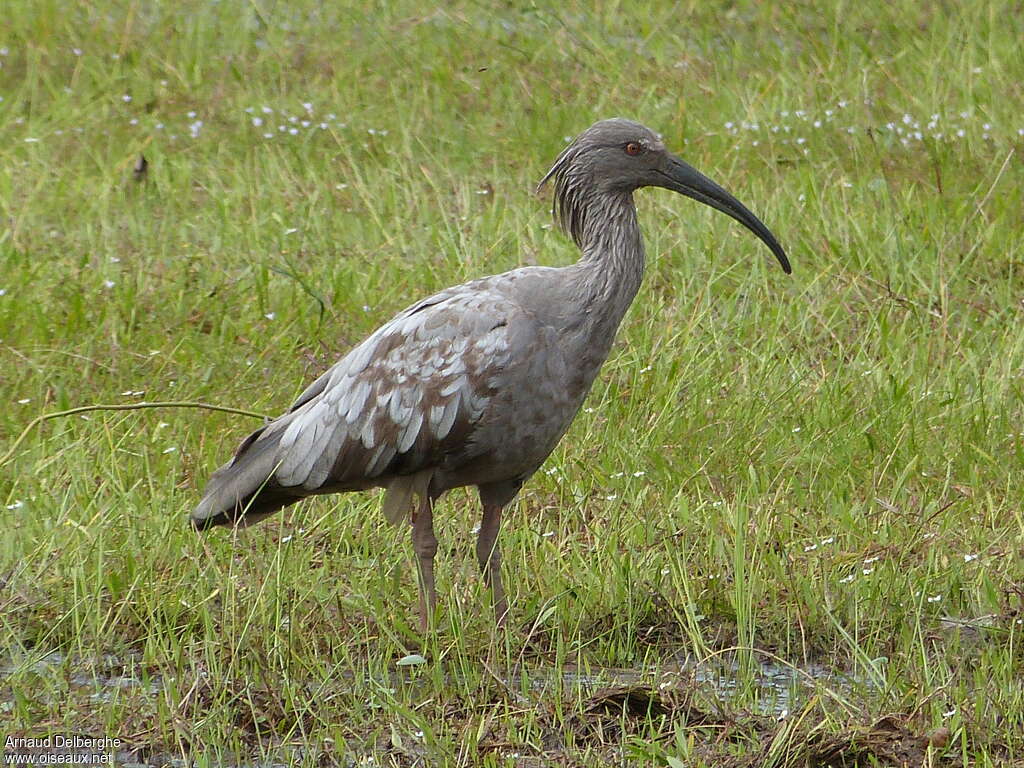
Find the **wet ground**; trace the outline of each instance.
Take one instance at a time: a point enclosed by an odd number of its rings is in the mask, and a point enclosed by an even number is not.
[[[699,692],[705,707],[727,710],[744,709],[754,715],[782,721],[813,694],[825,690],[832,696],[848,694],[852,688],[864,685],[855,678],[814,664],[799,667],[772,661],[759,662],[725,655],[699,662],[687,657],[670,659],[655,670],[565,667],[559,676],[545,676],[544,669],[536,667],[508,676],[504,682],[510,692],[529,690],[531,699],[550,700],[569,694],[585,702],[584,712],[634,711],[638,714],[668,712],[671,692],[683,689]],[[139,657],[107,654],[91,659],[77,658],[54,652],[42,655],[9,655],[0,667],[0,683],[3,687],[0,711],[11,712],[17,687],[38,683],[56,692],[65,690],[94,702],[100,707],[124,695],[158,696],[164,688],[162,676],[145,673]],[[188,763],[176,755],[114,749],[114,760],[120,766],[184,766]],[[397,667],[385,687],[408,685],[415,674]],[[253,768],[270,768],[268,763],[246,763]],[[53,747],[24,751],[53,752]],[[745,662],[751,666],[747,675],[740,666]]]

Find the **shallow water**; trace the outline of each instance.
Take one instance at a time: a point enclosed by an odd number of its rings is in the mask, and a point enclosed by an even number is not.
[[[660,666],[656,672],[614,668],[589,669],[585,672],[575,669],[564,671],[558,679],[544,678],[539,670],[531,670],[530,689],[541,692],[559,685],[592,693],[604,688],[647,684],[654,689],[667,689],[692,681],[710,699],[732,707],[741,706],[761,715],[784,717],[815,692],[820,685],[839,693],[846,693],[863,683],[855,676],[831,670],[822,665],[812,664],[797,666],[774,662],[756,663],[750,677],[744,675],[739,661],[734,658],[722,657],[713,662],[697,662],[687,657],[681,657],[674,662]]]
[[[841,697],[866,684],[856,677],[816,664],[795,666],[773,661],[755,663],[750,675],[744,674],[739,659],[722,655],[710,661],[698,661],[686,656],[677,657],[655,667],[643,670],[622,668],[567,667],[556,676],[537,666],[509,675],[505,682],[510,691],[529,691],[528,700],[562,696],[568,691],[586,698],[617,687],[645,687],[658,692],[696,684],[698,690],[709,702],[717,701],[731,709],[742,709],[760,715],[783,719],[823,686]],[[104,654],[93,658],[79,658],[56,652],[41,655],[9,653],[0,668],[0,684],[14,676],[23,685],[34,676],[54,682],[56,692],[67,688],[76,692],[86,692],[90,700],[104,704],[127,692],[156,697],[164,688],[161,675],[144,675],[140,656]],[[182,758],[169,754],[150,754],[140,763],[132,752],[117,752],[115,756],[116,764],[126,766],[185,766]],[[407,668],[396,668],[390,678],[380,682],[386,689],[417,684],[416,675]],[[276,768],[277,763],[242,763],[238,768]],[[15,703],[9,695],[0,700],[0,710],[9,712]]]

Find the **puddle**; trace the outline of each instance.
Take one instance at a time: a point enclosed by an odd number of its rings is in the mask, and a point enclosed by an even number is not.
[[[510,692],[529,691],[522,703],[527,706],[535,705],[546,697],[565,696],[568,690],[584,699],[615,688],[644,688],[653,692],[674,690],[679,684],[696,683],[707,699],[719,701],[726,709],[743,709],[754,714],[783,719],[823,687],[844,699],[857,690],[871,689],[870,682],[817,664],[793,666],[775,662],[754,663],[752,674],[744,674],[738,659],[722,656],[704,662],[681,656],[642,671],[619,668],[565,668],[560,675],[552,675],[542,667],[532,667],[505,679]],[[163,691],[163,677],[144,673],[141,656],[105,654],[94,657],[78,657],[56,652],[41,655],[9,653],[0,665],[0,685],[13,676],[22,684],[41,685],[54,680],[56,692],[66,687],[75,692],[86,693],[90,700],[105,705],[130,692],[152,697]],[[114,753],[115,764],[133,768],[148,766],[177,768],[187,764],[175,755],[149,753],[142,762],[136,753],[118,751]],[[398,688],[414,689],[423,683],[411,669],[397,666],[387,678],[378,682],[382,690],[393,692]],[[338,674],[338,686],[357,685],[365,691],[367,680],[355,680],[351,675]],[[13,695],[5,692],[0,701],[0,716],[14,707]],[[277,763],[241,762],[238,768],[277,768]]]
[[[783,717],[796,709],[815,692],[819,685],[841,694],[848,694],[855,688],[867,685],[856,677],[815,664],[793,666],[772,662],[756,664],[748,683],[743,683],[744,675],[738,660],[722,658],[712,663],[683,658],[646,673],[630,669],[605,668],[583,672],[574,669],[563,672],[559,680],[543,678],[540,670],[530,670],[529,688],[538,693],[561,686],[591,693],[603,688],[638,685],[646,682],[657,688],[668,688],[682,681],[695,681],[709,697],[730,706],[754,701],[754,712],[761,715]]]
[[[140,675],[134,674],[133,670],[141,670],[141,657],[105,654],[92,658],[69,657],[61,652],[52,652],[41,656],[23,655],[18,659],[12,654],[7,657],[7,663],[0,665],[0,680],[28,672],[40,677],[59,678],[64,668],[68,668],[66,678],[69,687],[80,690],[87,689],[91,691],[90,699],[100,701],[110,701],[118,691],[138,690],[153,695],[163,689],[160,675],[150,677],[148,682]]]

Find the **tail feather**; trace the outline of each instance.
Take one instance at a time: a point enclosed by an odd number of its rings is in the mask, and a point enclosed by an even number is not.
[[[262,436],[262,429],[247,437],[232,460],[216,471],[209,480],[202,499],[191,514],[191,522],[198,531],[221,525],[248,526],[302,498],[298,488],[284,488],[274,482],[273,475],[278,463],[277,450],[281,432]]]

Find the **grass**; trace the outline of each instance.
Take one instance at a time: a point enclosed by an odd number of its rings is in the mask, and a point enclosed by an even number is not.
[[[1022,10],[1019,4],[815,3],[475,4],[428,7],[401,1],[367,9],[312,2],[40,2],[10,4],[0,42],[0,452],[38,415],[95,403],[198,401],[274,415],[351,345],[416,298],[465,279],[534,263],[565,265],[577,257],[532,189],[565,141],[600,117],[630,115],[663,132],[667,143],[754,209],[789,249],[795,275],[787,279],[757,240],[723,216],[663,191],[637,195],[650,261],[645,283],[583,413],[509,513],[501,536],[512,609],[509,631],[494,633],[472,553],[476,499],[453,491],[439,510],[439,629],[425,639],[415,629],[416,592],[408,538],[383,525],[376,493],[313,500],[244,533],[196,536],[185,524],[204,480],[256,422],[242,415],[189,409],[96,411],[45,421],[0,470],[0,642],[6,650],[0,719],[5,735],[85,734],[119,738],[137,761],[390,765],[709,765],[906,764],[982,766],[1024,762],[1023,558],[1024,164]],[[838,673],[801,687],[779,718],[761,681],[765,662]],[[693,677],[713,668],[729,673],[731,696]],[[140,152],[150,162],[144,183],[131,178]],[[423,653],[427,665],[396,667],[410,653]]]

